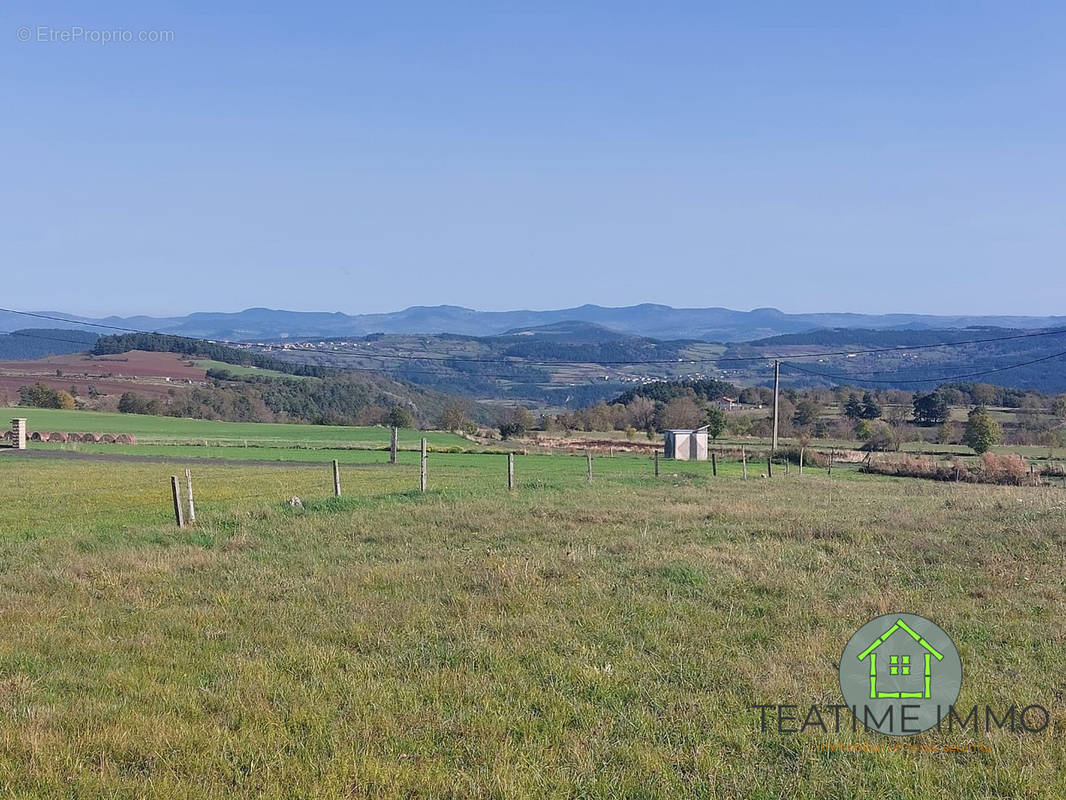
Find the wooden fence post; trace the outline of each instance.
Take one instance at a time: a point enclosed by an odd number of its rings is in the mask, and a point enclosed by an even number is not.
[[[185,525],[181,498],[179,481],[177,475],[171,476],[171,483],[173,498],[173,504],[176,522],[178,528],[183,528]]]
[[[196,519],[193,492],[193,486],[191,474],[191,469],[186,468],[185,472],[187,493],[188,511],[188,520],[190,524],[194,523]]]
[[[514,471],[514,453],[510,451],[507,455],[507,485],[509,491],[513,491],[515,486],[514,481],[515,474]]]
[[[657,448],[654,452],[654,476],[658,478],[660,473],[659,470],[659,454]]]
[[[767,477],[772,479],[772,453],[767,454]]]
[[[746,454],[746,450],[743,445],[741,449],[742,461],[742,465],[743,477],[745,480],[748,476],[747,463]]]
[[[827,473],[831,477],[835,450],[831,450],[828,460]]]
[[[424,494],[427,490],[427,442],[426,438],[421,438],[420,475],[420,491]]]
[[[785,473],[787,477],[790,473],[790,459],[786,454],[785,463]]]
[[[801,447],[799,458],[799,474],[802,475],[803,473],[804,460],[805,448]]]
[[[334,493],[334,497],[340,497],[341,493],[340,472],[338,460],[334,459],[332,462]]]
[[[712,452],[711,455],[712,477],[717,477],[717,465],[716,454]]]
[[[397,446],[398,432],[397,427],[393,426],[391,429],[390,440],[390,458],[389,463],[395,466],[397,455]]]
[[[587,483],[591,484],[593,480],[593,457],[590,451],[586,451],[587,467]]]

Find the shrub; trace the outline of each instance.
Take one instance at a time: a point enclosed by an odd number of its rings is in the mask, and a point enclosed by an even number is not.
[[[886,423],[880,422],[872,425],[870,433],[862,447],[863,451],[898,451],[900,448],[900,440],[896,431]]]
[[[925,478],[934,480],[974,482],[1010,485],[1026,485],[1032,482],[1027,464],[1021,456],[1013,454],[999,456],[986,452],[981,457],[975,469],[969,469],[962,460],[957,458],[950,464],[938,461],[931,457],[915,456],[906,456],[900,459],[879,461],[864,466],[863,471],[897,476]]]
[[[385,418],[386,425],[398,428],[412,428],[414,425],[414,419],[413,415],[408,409],[401,406],[395,406],[390,409]]]
[[[866,441],[872,434],[872,428],[870,422],[863,419],[858,422],[854,427],[853,432],[855,437],[861,441]]]
[[[982,482],[1013,485],[1022,485],[1028,482],[1028,466],[1023,458],[1016,454],[1010,454],[999,456],[989,452],[984,452],[981,456],[979,464],[980,473]]]
[[[803,448],[796,446],[787,446],[783,447],[779,447],[775,454],[775,458],[787,461],[794,464],[799,464],[800,454],[802,448],[803,450],[803,460],[805,466],[812,466],[825,467],[828,463],[828,455],[822,452],[808,448]]]
[[[118,405],[118,411],[123,413],[142,414],[152,415],[161,413],[161,408],[158,401],[133,392],[126,392],[121,395]]]
[[[31,386],[19,386],[20,405],[39,408],[50,408],[55,409],[64,408],[62,395],[70,396],[65,392],[60,392],[39,382]],[[73,408],[73,399],[71,398],[71,408]]]

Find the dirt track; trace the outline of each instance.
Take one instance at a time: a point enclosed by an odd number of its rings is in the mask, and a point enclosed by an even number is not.
[[[310,461],[288,460],[204,458],[145,455],[97,453],[86,453],[63,450],[38,450],[30,449],[19,451],[9,447],[0,447],[0,457],[18,459],[26,458],[65,459],[91,461],[139,463],[170,463],[196,465],[217,464],[221,466],[272,466],[276,467],[291,466],[312,466],[325,468],[329,465],[329,461]],[[388,465],[382,464],[346,464],[343,469],[374,469]]]

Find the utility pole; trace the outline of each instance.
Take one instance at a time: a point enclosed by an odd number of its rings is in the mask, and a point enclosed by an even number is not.
[[[778,445],[779,415],[779,372],[780,362],[775,359],[774,366],[773,412],[772,444],[771,453],[776,453]]]

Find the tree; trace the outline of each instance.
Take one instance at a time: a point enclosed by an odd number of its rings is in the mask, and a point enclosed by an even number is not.
[[[847,401],[844,407],[844,416],[849,419],[854,420],[862,419],[862,408],[858,396],[854,393],[850,393]]]
[[[872,420],[882,417],[882,408],[875,397],[869,392],[865,392],[862,401],[861,415],[863,419]]]
[[[863,421],[871,427],[870,435],[866,439],[862,447],[864,451],[898,451],[900,447],[900,440],[896,431],[885,422],[875,422]]]
[[[973,403],[980,407],[988,406],[995,403],[997,394],[996,387],[989,384],[981,383],[977,383],[972,386],[969,393]]]
[[[125,392],[120,397],[118,405],[118,411],[123,413],[155,415],[160,413],[161,409],[158,401],[133,392]]]
[[[656,409],[656,404],[652,399],[642,396],[636,396],[626,406],[626,411],[630,424],[639,430],[650,431],[654,429]]]
[[[955,436],[955,425],[950,421],[945,421],[937,428],[937,443],[942,444],[950,444]]]
[[[33,386],[19,386],[20,405],[39,408],[51,408],[55,409],[64,408],[62,395],[66,395],[66,392],[60,392],[37,381]],[[73,408],[73,401],[71,397],[71,408]]]
[[[747,387],[740,392],[738,398],[740,403],[748,405],[761,405],[763,401],[758,388],[754,387]]]
[[[393,406],[386,415],[385,420],[385,424],[390,427],[403,428],[410,428],[414,427],[414,417],[410,410],[401,406]]]
[[[1052,413],[1061,420],[1066,420],[1066,394],[1062,394],[1055,398],[1052,404]]]
[[[441,430],[454,431],[464,430],[467,426],[468,418],[465,406],[459,400],[452,400],[445,404],[438,418],[438,425]]]
[[[734,435],[741,436],[745,436],[749,435],[753,426],[753,422],[750,415],[741,414],[730,417],[728,428]]]
[[[817,403],[810,399],[806,399],[799,402],[795,410],[792,421],[795,426],[801,428],[808,428],[814,424],[820,415],[820,408]]]
[[[661,424],[662,429],[694,429],[701,425],[705,415],[693,396],[680,396],[669,401],[663,409]]]
[[[500,415],[498,429],[502,438],[507,439],[524,434],[534,423],[533,415],[529,410],[521,406],[503,409]]]
[[[980,455],[987,451],[1001,439],[1001,432],[1000,427],[988,414],[982,406],[977,406],[969,412],[963,436],[963,443]]]
[[[908,415],[905,405],[894,405],[889,408],[887,416],[887,421],[895,428],[899,428],[906,422]]]
[[[725,429],[728,421],[725,413],[716,407],[710,407],[707,411],[707,423],[708,433],[712,440],[716,440],[722,433]]]
[[[57,395],[60,409],[72,410],[76,407],[75,400],[72,394],[62,390],[58,390]]]
[[[938,390],[924,395],[916,394],[913,400],[913,414],[915,422],[920,425],[927,426],[939,425],[946,421],[949,416],[950,408],[946,399]]]

